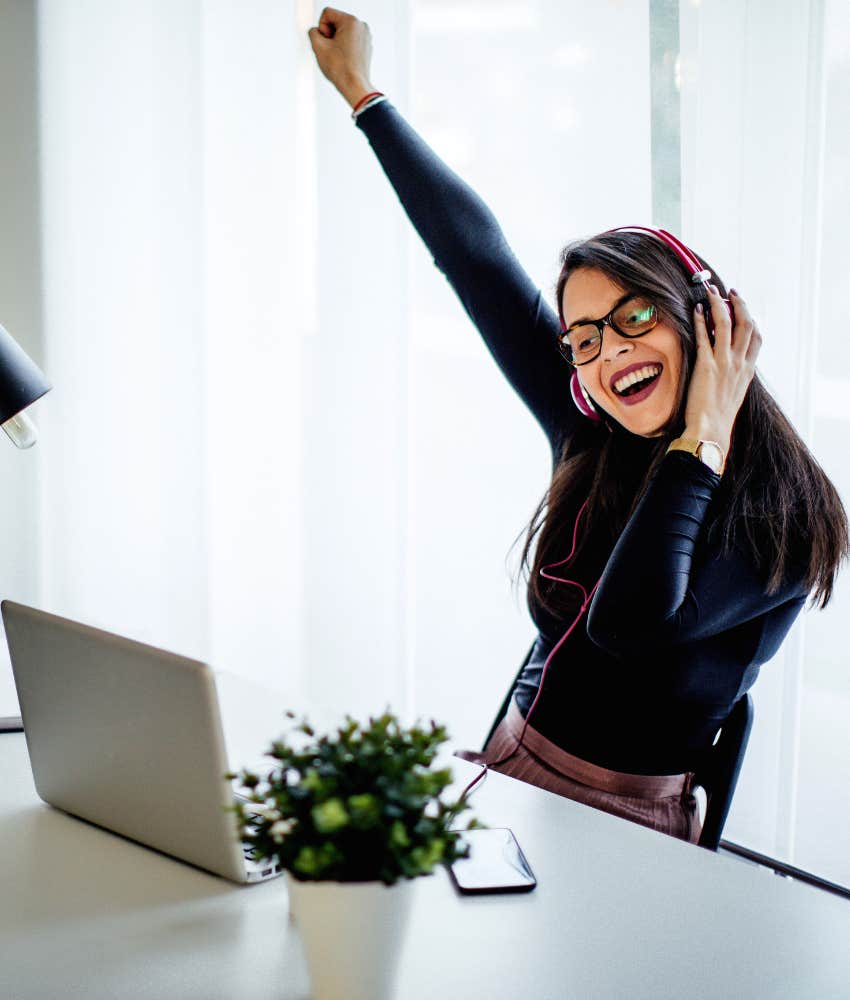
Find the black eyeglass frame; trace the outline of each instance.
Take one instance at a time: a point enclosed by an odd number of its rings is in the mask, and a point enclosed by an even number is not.
[[[647,334],[656,327],[659,321],[659,307],[645,296],[635,292],[629,292],[616,302],[609,313],[601,319],[577,321],[558,335],[557,342],[560,353],[571,366],[575,368],[590,363],[598,358],[602,349],[605,325],[611,326],[618,334],[629,339],[636,339]],[[613,322],[613,314],[624,305],[633,298],[643,298],[650,302],[655,311],[655,322],[648,329],[636,334],[630,334],[623,331]],[[572,357],[572,349],[565,340],[571,331],[580,327],[592,325],[598,329],[600,337],[597,353],[593,357],[581,362],[575,362]]]

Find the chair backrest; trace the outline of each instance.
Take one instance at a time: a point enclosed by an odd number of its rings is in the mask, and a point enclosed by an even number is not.
[[[533,642],[527,654],[519,668],[513,681],[508,688],[500,708],[495,717],[482,747],[482,752],[486,747],[499,724],[506,715],[508,711],[513,692],[516,685],[519,680],[523,670],[529,662],[537,642]]]
[[[719,845],[742,765],[753,721],[753,698],[747,693],[736,702],[715,743],[707,752],[702,766],[696,771],[695,782],[706,790],[707,807],[699,842],[700,846],[716,851]]]

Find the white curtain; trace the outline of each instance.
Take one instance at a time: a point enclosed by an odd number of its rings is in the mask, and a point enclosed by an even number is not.
[[[650,219],[652,200],[648,5],[570,2],[458,3],[412,2],[414,51],[411,100],[400,108],[437,152],[484,198],[499,220],[520,262],[552,301],[560,249],[567,240],[623,223]],[[511,549],[550,482],[551,456],[546,438],[497,368],[454,294],[417,238],[411,251],[410,342],[410,462],[413,470],[411,551],[413,592],[416,706],[447,719],[460,742],[477,750],[534,636],[522,586],[514,597],[508,574],[516,572],[524,537]],[[624,166],[614,122],[624,122],[629,165]],[[612,11],[620,18],[617,31],[610,31]]]
[[[846,348],[842,332],[842,284],[849,257],[841,223],[847,221],[846,173],[848,158],[846,129],[850,19],[846,5],[825,0],[778,4],[752,0],[746,3],[681,4],[684,230],[748,299],[765,337],[758,370],[845,499],[850,497],[850,465],[843,436],[847,418]],[[780,653],[764,669],[754,692],[757,719],[726,836],[850,884],[850,865],[839,845],[850,811],[847,792],[850,762],[844,735],[850,702],[850,685],[842,652],[848,606],[847,575],[840,575],[830,608],[801,615]]]
[[[299,324],[298,240],[295,226],[295,21],[292,6],[278,3],[111,3],[94,0],[73,5],[47,0],[39,5],[45,360],[56,387],[43,408],[42,604],[53,609],[299,692],[304,651],[303,589],[301,583],[303,330]]]

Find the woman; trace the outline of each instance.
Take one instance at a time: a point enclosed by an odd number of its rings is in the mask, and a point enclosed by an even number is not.
[[[493,215],[472,190],[440,160],[369,81],[371,38],[365,22],[327,7],[309,37],[320,68],[347,101],[413,223],[483,337],[494,358],[547,435],[553,455],[553,479],[528,527],[522,566],[529,570],[528,608],[540,632],[511,692],[510,707],[486,745],[482,759],[490,767],[686,840],[698,841],[700,822],[692,787],[694,772],[735,702],[753,685],[760,665],[775,654],[810,592],[825,606],[848,545],[847,515],[835,489],[754,372],[762,339],[742,297],[726,288],[707,263],[662,230],[629,227],[571,243],[562,251],[556,315],[516,261]]]

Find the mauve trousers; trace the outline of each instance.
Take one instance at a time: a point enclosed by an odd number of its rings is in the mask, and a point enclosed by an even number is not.
[[[506,717],[502,720],[482,753],[459,751],[456,756],[482,763],[486,761],[491,769],[609,813],[693,843],[698,842],[701,826],[696,800],[692,792],[694,774],[666,775],[639,775],[613,771],[575,757],[552,743],[530,725],[526,727],[522,745],[516,748],[525,721],[513,699]]]

